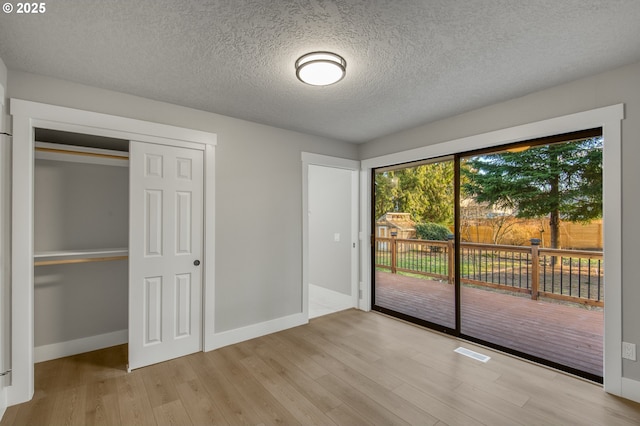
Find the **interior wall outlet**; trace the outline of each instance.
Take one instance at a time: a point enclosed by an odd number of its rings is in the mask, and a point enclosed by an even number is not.
[[[632,343],[624,342],[622,342],[622,358],[634,361],[636,361],[636,345]]]

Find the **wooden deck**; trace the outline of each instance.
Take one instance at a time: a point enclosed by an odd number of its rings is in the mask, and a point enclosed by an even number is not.
[[[477,288],[463,286],[461,290],[461,329],[463,334],[471,336],[598,376],[602,377],[603,363],[604,314],[602,310],[592,310],[544,301],[534,301],[527,297],[515,296]],[[376,278],[375,305],[380,306],[428,321],[454,328],[454,286],[443,282],[377,271]]]

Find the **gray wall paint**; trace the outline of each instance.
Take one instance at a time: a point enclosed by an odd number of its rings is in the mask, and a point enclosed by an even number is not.
[[[97,262],[66,265],[42,266],[34,268],[34,346],[36,347],[104,334],[128,329],[128,273],[127,260]]]
[[[110,166],[46,160],[36,160],[34,176],[34,215],[35,251],[113,248],[128,247],[128,209],[129,167]],[[35,347],[128,329],[128,269],[126,260],[78,264],[34,267],[34,343]]]
[[[8,76],[9,96],[29,100],[133,118],[217,133],[219,142],[216,151],[216,281],[215,331],[221,332],[274,319],[301,312],[302,286],[301,248],[302,234],[302,178],[301,155],[303,151],[352,159],[357,159],[357,147],[343,142],[280,129],[192,109],[31,74],[10,70]]]
[[[310,165],[308,173],[309,221],[309,283],[351,296],[351,171],[314,165]],[[340,241],[336,242],[333,238],[337,232],[340,236]]]
[[[128,218],[129,168],[125,167],[37,159],[35,163],[34,182],[34,243],[35,251],[65,250],[128,247]]]
[[[10,139],[3,135],[0,142],[0,323],[0,371],[4,371],[9,367],[10,351],[10,345],[9,341],[10,331],[10,258],[9,254],[10,246],[10,175],[11,171],[10,160]],[[7,109],[7,102],[4,98],[4,106],[0,107],[0,132],[9,132],[7,125],[9,121],[5,116]],[[6,93],[7,84],[7,69],[4,63],[0,58],[0,85]],[[9,381],[7,377],[0,379],[0,388]]]
[[[622,123],[622,193],[623,201],[622,212],[623,258],[622,284],[623,300],[623,340],[640,346],[640,310],[636,308],[640,301],[640,288],[637,284],[637,271],[634,266],[640,254],[637,243],[640,239],[640,223],[637,219],[640,208],[640,168],[637,163],[640,158],[640,64],[634,64],[532,94],[524,97],[497,104],[378,139],[360,146],[360,158],[365,159],[510,127],[620,103],[625,103],[625,119]],[[640,380],[640,362],[623,360],[623,376],[635,380]]]

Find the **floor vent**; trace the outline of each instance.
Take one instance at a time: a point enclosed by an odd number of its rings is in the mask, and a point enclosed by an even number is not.
[[[458,353],[485,363],[489,361],[491,357],[476,352],[462,347],[459,347],[453,351]]]

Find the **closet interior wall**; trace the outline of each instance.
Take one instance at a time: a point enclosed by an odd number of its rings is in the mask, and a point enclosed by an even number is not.
[[[34,341],[36,362],[126,342],[128,331],[128,261],[126,257],[128,244],[129,192],[129,171],[127,154],[116,150],[115,157],[125,155],[124,159],[111,158],[72,151],[83,150],[110,154],[108,150],[100,150],[56,144],[42,144],[36,139],[34,210],[35,257],[34,276]],[[70,152],[57,152],[58,147]],[[118,256],[113,255],[114,249],[118,249]],[[85,251],[93,254],[84,256]]]

